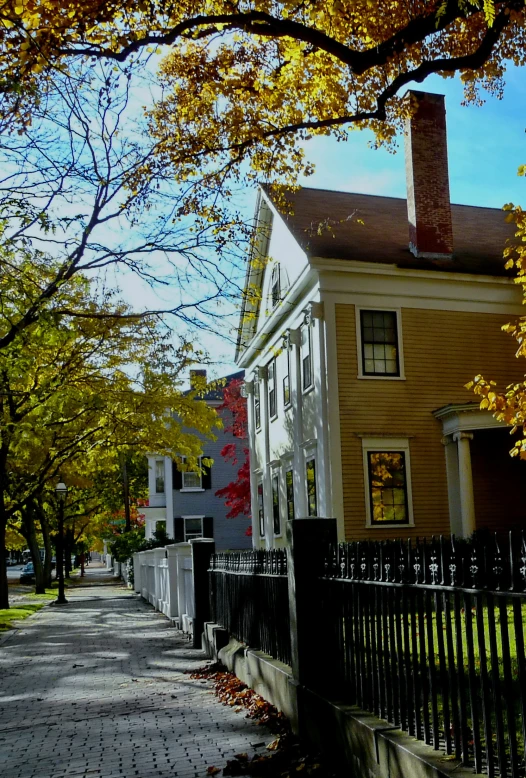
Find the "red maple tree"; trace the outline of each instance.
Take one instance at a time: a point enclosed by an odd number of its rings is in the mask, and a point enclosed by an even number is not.
[[[218,410],[228,411],[222,416],[225,420],[225,432],[231,432],[235,438],[239,438],[239,443],[227,443],[222,449],[220,453],[223,458],[235,465],[242,459],[241,465],[237,473],[236,479],[215,492],[216,496],[224,497],[226,506],[230,509],[226,518],[235,518],[239,516],[251,517],[249,450],[247,445],[248,425],[247,400],[241,394],[241,387],[244,382],[240,379],[233,379],[223,390],[223,402]],[[245,534],[252,535],[251,526]]]

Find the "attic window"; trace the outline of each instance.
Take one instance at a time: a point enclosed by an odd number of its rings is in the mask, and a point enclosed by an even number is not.
[[[272,307],[276,307],[281,299],[280,271],[280,265],[276,264],[273,268],[272,272],[271,281],[271,291]]]

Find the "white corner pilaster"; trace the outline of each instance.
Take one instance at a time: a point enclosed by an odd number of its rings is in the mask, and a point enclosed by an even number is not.
[[[250,480],[251,510],[252,532],[252,544],[254,548],[258,547],[257,541],[259,536],[258,519],[257,488],[257,482],[254,467],[256,460],[255,427],[254,392],[254,380],[245,382],[244,387],[247,400],[247,418],[249,434],[249,446]]]
[[[170,457],[165,457],[164,466],[165,464],[165,489],[166,511],[166,531],[169,538],[174,538],[174,503],[173,480],[172,461]]]
[[[293,438],[295,442],[294,451],[294,500],[296,517],[307,517],[306,492],[305,485],[306,479],[304,458],[301,446],[304,437],[303,430],[303,403],[301,365],[301,328],[290,330],[289,336],[293,349],[293,357],[291,361],[291,369],[293,374],[291,380],[291,393],[293,420]]]

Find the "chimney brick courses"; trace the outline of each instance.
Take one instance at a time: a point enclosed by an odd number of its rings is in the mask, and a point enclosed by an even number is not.
[[[409,226],[409,248],[415,256],[428,259],[451,259],[453,252],[453,239],[449,184],[447,152],[446,117],[444,96],[440,95],[410,90],[405,97],[413,102],[411,115],[406,119],[405,145],[407,189],[407,202]]]

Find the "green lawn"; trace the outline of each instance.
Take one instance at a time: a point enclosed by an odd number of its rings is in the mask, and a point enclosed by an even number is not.
[[[34,595],[29,595],[34,598],[38,598],[37,602],[23,602],[17,603],[12,607],[8,609],[0,609],[0,632],[14,627],[14,622],[25,619],[35,613],[47,604],[51,600],[56,596],[53,592],[52,594]]]

